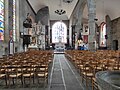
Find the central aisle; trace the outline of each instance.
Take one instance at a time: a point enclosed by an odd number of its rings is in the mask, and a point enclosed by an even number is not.
[[[76,70],[70,62],[65,58],[64,54],[54,54],[53,64],[51,72],[50,81],[49,90],[83,90],[83,88],[80,82],[80,77]]]

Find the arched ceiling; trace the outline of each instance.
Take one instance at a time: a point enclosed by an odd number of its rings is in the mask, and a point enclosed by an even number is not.
[[[114,19],[120,17],[120,0],[96,0],[96,18],[98,19],[97,23],[99,24],[104,21],[105,21],[105,16],[108,15],[109,15],[112,21]],[[86,4],[83,15],[84,18],[88,18],[88,9]]]
[[[66,3],[62,1],[64,0],[59,1],[61,0],[28,0],[31,5],[36,13],[37,13],[38,10],[46,6],[50,7],[49,8],[50,13],[49,11],[50,15],[50,20],[62,20],[60,19],[64,20],[68,20],[71,15],[72,12],[78,0],[74,0],[70,3]],[[63,15],[59,15],[54,12],[55,10],[60,9],[61,9],[61,8],[65,10],[66,12],[67,13]]]
[[[68,20],[71,15],[74,8],[78,0],[72,0],[74,1],[70,3],[66,3],[62,1],[64,0],[61,0],[62,2],[60,7],[60,0],[28,0],[31,5],[37,14],[37,12],[38,10],[46,6],[50,7],[49,8],[50,14],[50,20]],[[120,17],[120,0],[96,0],[96,17],[98,20],[97,22],[98,24],[105,20],[105,18],[104,20],[105,15],[109,15],[112,20],[116,18]],[[62,15],[57,15],[54,11],[61,8],[63,8],[66,12],[66,14]],[[88,18],[88,12],[87,5],[84,10],[83,17],[84,18]]]

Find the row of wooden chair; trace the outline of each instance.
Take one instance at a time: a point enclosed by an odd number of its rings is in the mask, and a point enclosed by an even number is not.
[[[120,53],[119,51],[107,50],[106,51],[100,50],[95,52],[87,51],[73,50],[69,50],[71,51],[66,51],[66,53],[65,54],[68,59],[71,60],[71,61],[79,71],[82,78],[82,82],[85,81],[86,88],[89,90],[88,88],[91,81],[92,89],[93,90],[99,90],[98,87],[95,77],[95,75],[98,71],[109,70],[120,70],[120,64],[119,57]]]
[[[18,81],[21,81],[21,84],[24,85],[26,84],[26,78],[29,78],[29,82],[31,82],[28,84],[31,84],[32,80],[34,84],[35,78],[37,78],[39,84],[39,78],[44,79],[43,81],[47,82],[48,73],[47,69],[48,71],[48,67],[46,66],[42,66],[41,64],[39,65],[34,65],[36,66],[32,65],[22,65],[18,66],[20,65],[16,66],[18,65],[14,66],[10,66],[6,67],[2,66],[0,68],[0,78],[5,80],[6,85],[11,85],[11,79],[13,83],[13,85],[16,84],[16,86],[19,78],[20,80]]]
[[[5,81],[6,86],[10,86],[11,84],[16,85],[20,84],[24,86],[25,85],[28,83],[28,80],[26,79],[29,79],[29,84],[31,85],[32,83],[35,84],[35,83],[39,84],[40,82],[44,84],[44,85],[47,84],[48,77],[48,73],[49,63],[52,61],[53,55],[51,51],[27,51],[29,52],[16,53],[13,55],[9,55],[5,56],[5,55],[1,58],[0,59],[0,79],[6,80]]]

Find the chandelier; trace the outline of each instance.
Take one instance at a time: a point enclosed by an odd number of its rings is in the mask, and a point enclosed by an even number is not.
[[[57,9],[55,12],[56,14],[61,15],[66,13],[66,11],[62,9]]]
[[[64,0],[62,1],[66,3],[70,3],[74,0]]]
[[[60,4],[59,5],[60,9],[55,10],[54,12],[59,15],[62,15],[66,13],[66,11],[62,9],[62,1],[60,0]]]

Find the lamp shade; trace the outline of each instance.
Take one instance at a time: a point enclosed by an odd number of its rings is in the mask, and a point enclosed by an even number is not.
[[[74,0],[64,0],[62,1],[66,3],[70,3]]]

